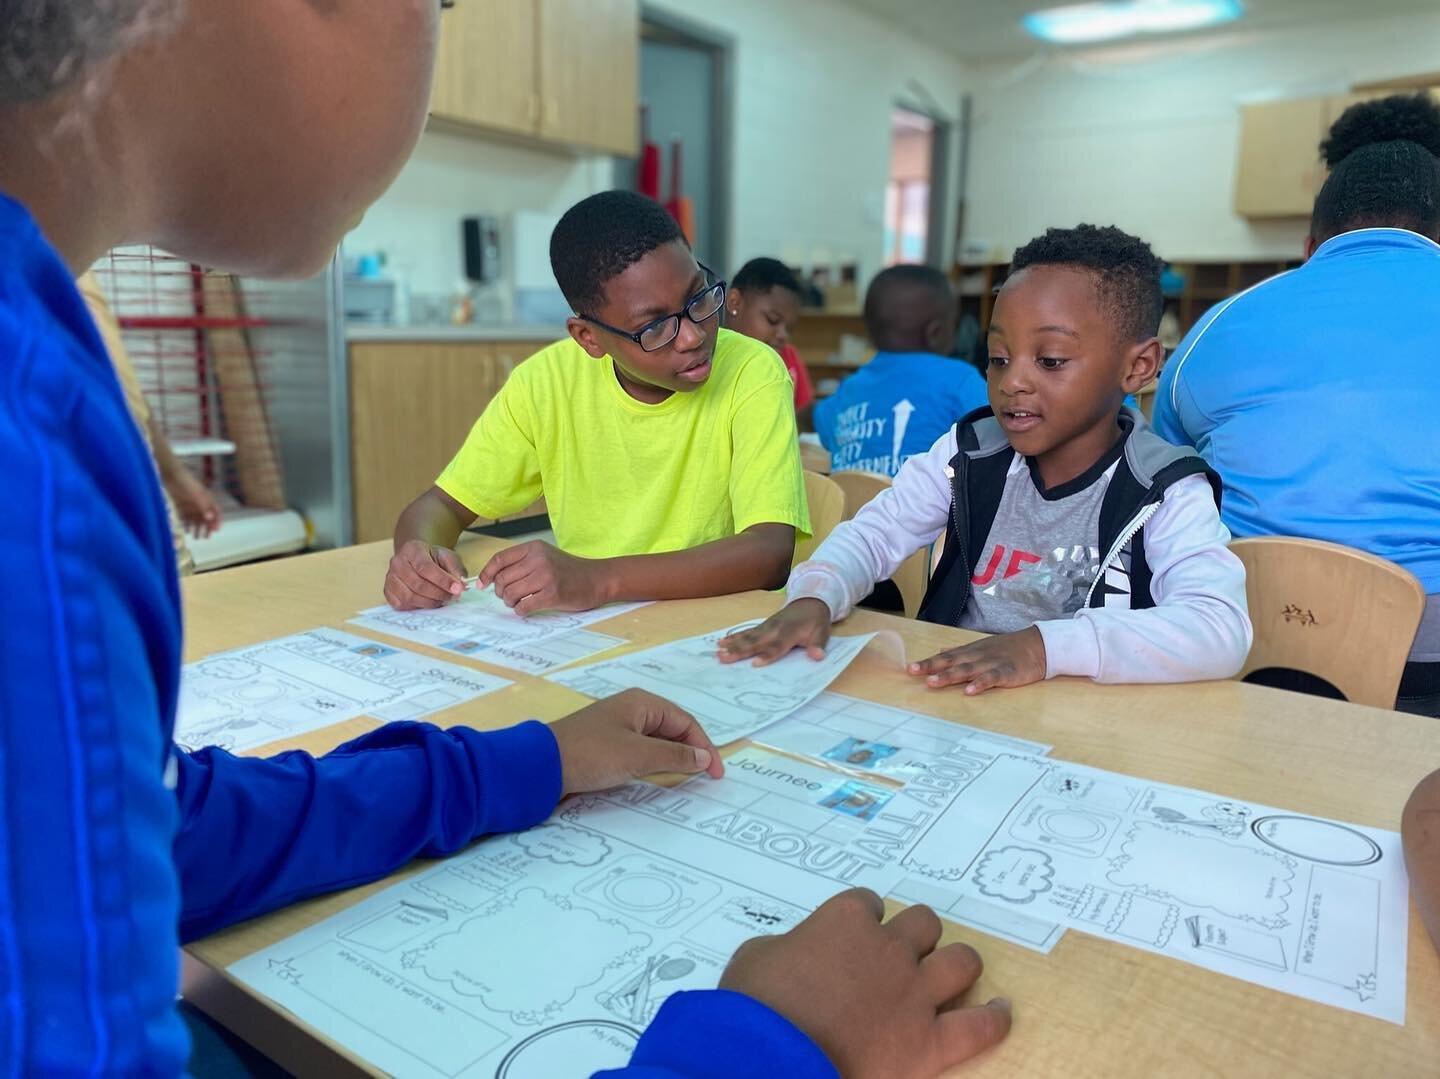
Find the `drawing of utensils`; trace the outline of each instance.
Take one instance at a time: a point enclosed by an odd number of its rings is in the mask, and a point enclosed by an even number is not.
[[[594,879],[588,884],[578,890],[578,894],[588,895],[602,889],[607,885],[624,876],[627,872],[624,867],[614,867],[605,874]]]
[[[693,898],[686,896],[678,901],[673,911],[663,917],[655,924],[659,927],[669,927],[684,919],[688,910],[695,902]]]
[[[637,1024],[644,1023],[651,990],[657,982],[675,980],[689,975],[695,968],[694,960],[683,957],[667,958],[663,955],[651,959],[644,973],[641,984],[637,988],[631,1010],[631,1021]]]

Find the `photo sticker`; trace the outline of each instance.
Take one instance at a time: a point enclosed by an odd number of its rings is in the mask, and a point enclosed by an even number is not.
[[[357,654],[374,658],[383,658],[397,654],[397,650],[377,643],[370,642],[352,647],[351,651]]]
[[[839,787],[819,802],[821,806],[863,820],[871,820],[888,801],[892,796],[892,792],[875,786],[855,781],[849,781]]]
[[[881,762],[897,753],[898,747],[851,737],[847,738],[822,754],[823,758],[845,765],[858,768],[875,767]]]

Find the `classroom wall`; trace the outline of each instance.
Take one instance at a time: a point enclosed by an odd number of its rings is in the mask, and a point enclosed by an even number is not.
[[[463,278],[460,218],[476,214],[530,210],[558,215],[581,198],[612,185],[613,163],[609,156],[576,155],[494,139],[427,131],[391,189],[368,211],[362,223],[344,240],[347,253],[386,251],[392,268],[407,273],[414,294],[451,295]]]
[[[1440,13],[1330,21],[1308,30],[1236,34],[1167,45],[1118,47],[1077,56],[987,64],[973,68],[975,116],[965,238],[999,248],[1002,258],[1048,226],[1090,221],[1113,223],[1146,237],[1166,258],[1298,257],[1307,226],[1303,220],[1249,223],[1232,212],[1241,103],[1343,92],[1354,83],[1434,70],[1440,50]]]
[[[890,150],[890,109],[897,101],[956,120],[967,76],[959,61],[866,14],[830,0],[730,0],[723,4],[697,6],[687,0],[647,0],[646,8],[664,12],[734,39],[731,270],[753,256],[769,255],[805,265],[828,261],[859,261],[864,279],[882,267],[884,198]]]
[[[951,120],[957,118],[965,80],[961,63],[870,16],[827,0],[739,0],[698,8],[687,0],[647,0],[647,6],[734,39],[731,258],[727,273],[756,254],[777,255],[793,262],[859,261],[865,278],[882,267],[884,193],[888,172],[891,106],[898,101]],[[412,292],[449,294],[462,276],[458,218],[468,214],[526,209],[558,214],[579,199],[613,184],[612,159],[569,155],[501,140],[428,132],[396,182],[345,241],[347,252],[386,250],[393,266],[407,272]],[[954,236],[952,209],[943,235]]]

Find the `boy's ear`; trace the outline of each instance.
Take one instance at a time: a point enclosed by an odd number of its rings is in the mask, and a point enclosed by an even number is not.
[[[573,340],[590,356],[595,359],[603,359],[609,352],[600,341],[593,325],[577,317],[572,317],[566,320],[566,328]]]
[[[1158,375],[1164,356],[1164,348],[1158,337],[1152,337],[1146,341],[1132,347],[1127,354],[1121,384],[1126,394],[1134,394]]]

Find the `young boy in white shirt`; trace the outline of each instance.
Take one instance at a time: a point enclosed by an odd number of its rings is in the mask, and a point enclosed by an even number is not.
[[[1123,401],[1153,378],[1164,354],[1156,334],[1162,312],[1159,261],[1146,243],[1110,226],[1050,230],[1016,252],[989,326],[988,408],[976,410],[900,470],[892,486],[836,530],[789,578],[787,606],[759,626],[721,641],[720,659],[771,662],[798,646],[820,656],[832,626],[910,555],[944,537],[944,551],[921,607],[920,618],[992,635],[910,665],[909,671],[933,687],[962,684],[969,695],[1068,674],[1109,682],[1172,682],[1229,677],[1241,669],[1251,642],[1243,566],[1227,548],[1230,535],[1219,519],[1220,480],[1196,453],[1161,441]]]

